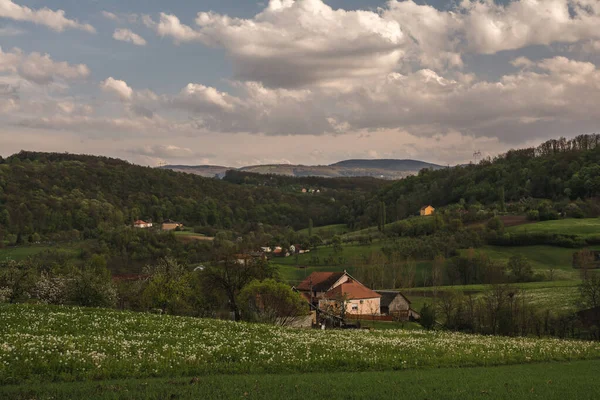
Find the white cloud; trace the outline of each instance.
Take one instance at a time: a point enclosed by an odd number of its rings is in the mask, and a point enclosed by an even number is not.
[[[109,76],[105,81],[101,82],[100,87],[105,91],[111,93],[116,94],[121,100],[126,101],[131,99],[133,94],[133,89],[128,86],[126,82],[121,80],[117,80]]]
[[[25,55],[20,49],[15,49],[9,52],[3,52],[0,47],[0,72],[8,72],[15,73],[25,80],[39,84],[48,84],[57,79],[74,80],[87,78],[90,74],[89,68],[85,64],[72,65],[66,62],[56,62],[47,54],[42,54],[35,52]]]
[[[321,0],[271,0],[263,11],[249,19],[234,18],[210,12],[198,12],[194,27],[183,24],[177,16],[161,13],[157,23],[148,16],[144,17],[145,24],[163,37],[171,37],[177,43],[195,41],[225,49],[233,61],[236,75],[239,80],[260,82],[269,87],[294,87],[325,86],[344,91],[364,80],[382,76],[392,72],[429,68],[437,72],[464,67],[463,56],[468,53],[489,54],[536,45],[548,45],[554,43],[571,43],[600,38],[600,3],[596,0],[516,0],[505,5],[497,4],[492,0],[464,0],[445,12],[428,5],[420,5],[411,0],[403,1],[391,0],[376,11],[333,9]]]
[[[0,36],[5,37],[9,37],[18,36],[22,35],[26,33],[25,31],[17,28],[8,26],[5,26],[0,28]]]
[[[0,0],[0,17],[7,18],[18,21],[26,21],[45,26],[60,33],[66,29],[76,29],[94,33],[95,29],[91,25],[79,23],[78,21],[66,18],[64,10],[52,10],[46,7],[40,9],[34,10],[30,8],[16,4],[11,0]]]
[[[199,13],[196,19],[198,30],[182,24],[176,16],[161,13],[159,22],[147,21],[147,25],[154,29],[159,35],[172,37],[176,42],[199,41],[209,45],[224,47],[233,59],[237,76],[244,80],[259,81],[268,86],[285,87],[295,87],[318,83],[340,88],[346,81],[354,82],[394,70],[403,53],[402,49],[405,38],[397,22],[383,19],[377,12],[335,10],[318,0],[300,0],[295,2],[285,1],[271,1],[269,7],[252,19],[238,19],[211,13]]]
[[[111,12],[106,11],[102,11],[102,14],[105,18],[115,22],[120,22],[121,19],[115,14]]]
[[[171,37],[178,43],[183,42],[187,42],[200,39],[202,35],[188,26],[181,23],[179,19],[175,16],[162,13],[161,12],[159,22],[154,22],[149,15],[144,15],[142,18],[143,23],[149,28],[154,29],[159,35],[164,37],[166,36]]]
[[[155,145],[145,145],[140,147],[136,147],[129,150],[132,154],[142,155],[155,158],[168,159],[188,158],[195,157],[210,158],[214,155],[196,154],[192,149],[185,147],[181,147],[173,145],[153,144]]]
[[[521,0],[513,1],[505,5],[497,4],[490,0],[480,1],[463,0],[459,7],[468,49],[480,53],[491,54],[504,50],[517,49],[532,45],[548,45],[555,42],[570,43],[591,38],[600,38],[600,3],[594,0]]]
[[[128,42],[140,46],[146,46],[146,40],[137,34],[128,29],[116,29],[113,35],[114,39],[119,41]]]

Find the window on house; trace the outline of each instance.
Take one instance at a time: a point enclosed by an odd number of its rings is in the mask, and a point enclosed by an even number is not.
[[[352,305],[352,309],[353,311],[357,311],[358,309],[358,305]]]
[[[363,304],[364,302],[364,300],[360,300],[360,304]]]

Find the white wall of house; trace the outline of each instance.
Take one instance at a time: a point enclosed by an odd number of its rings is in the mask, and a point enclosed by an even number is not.
[[[346,305],[346,313],[349,314],[372,315],[380,315],[380,298],[372,298],[370,299],[355,299],[347,300]],[[331,307],[336,307],[336,300],[319,300],[319,308],[324,309]]]

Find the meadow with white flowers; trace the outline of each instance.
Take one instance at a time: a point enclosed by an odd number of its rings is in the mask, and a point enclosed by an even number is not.
[[[22,305],[0,305],[0,384],[18,383],[28,381],[70,381],[74,380],[149,377],[192,376],[212,374],[258,373],[284,373],[330,371],[364,371],[409,369],[425,367],[484,366],[600,358],[600,343],[551,339],[494,337],[445,332],[407,331],[342,331],[296,330],[263,325],[97,309],[56,306]]]

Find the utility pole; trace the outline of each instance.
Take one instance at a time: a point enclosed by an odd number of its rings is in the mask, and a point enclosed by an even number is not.
[[[482,155],[481,151],[479,150],[478,150],[473,153],[474,163],[477,164]]]

